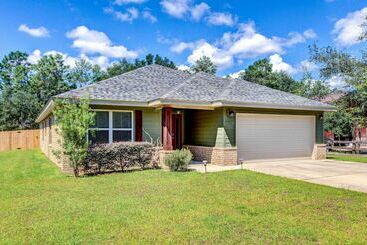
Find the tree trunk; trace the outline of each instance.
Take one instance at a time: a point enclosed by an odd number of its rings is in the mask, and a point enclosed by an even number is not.
[[[74,169],[73,167],[74,177],[79,177],[79,171],[78,167],[74,167]]]

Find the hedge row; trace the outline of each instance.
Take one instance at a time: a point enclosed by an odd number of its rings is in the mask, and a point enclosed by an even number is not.
[[[134,142],[118,142],[120,143],[104,144],[100,144],[92,145],[88,150],[88,155],[84,165],[84,169],[86,173],[97,173],[115,171],[124,171],[129,168],[135,167],[139,167],[143,169],[147,167],[154,160],[155,148],[152,144],[148,143]]]

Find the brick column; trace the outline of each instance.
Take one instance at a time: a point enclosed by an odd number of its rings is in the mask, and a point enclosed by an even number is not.
[[[314,147],[312,154],[312,159],[315,160],[321,160],[326,159],[326,145],[324,144],[315,144]]]

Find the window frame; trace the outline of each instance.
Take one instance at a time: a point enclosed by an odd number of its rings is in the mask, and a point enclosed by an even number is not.
[[[108,131],[108,144],[114,143],[113,142],[113,131],[131,131],[131,140],[125,142],[134,142],[135,140],[135,136],[134,138],[135,132],[135,126],[134,121],[135,119],[134,114],[134,110],[117,110],[97,109],[92,109],[89,111],[96,112],[108,112],[109,123],[108,121],[109,127],[107,128],[89,128],[87,134],[87,140],[89,143],[89,132],[90,130],[97,131]],[[131,128],[113,128],[113,112],[127,112],[131,113]]]

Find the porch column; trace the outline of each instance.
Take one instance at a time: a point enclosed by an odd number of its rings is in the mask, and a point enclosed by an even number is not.
[[[172,115],[173,109],[171,108],[164,108],[163,111],[162,125],[163,127],[163,149],[166,150],[173,150],[173,146],[172,133],[173,135]]]

